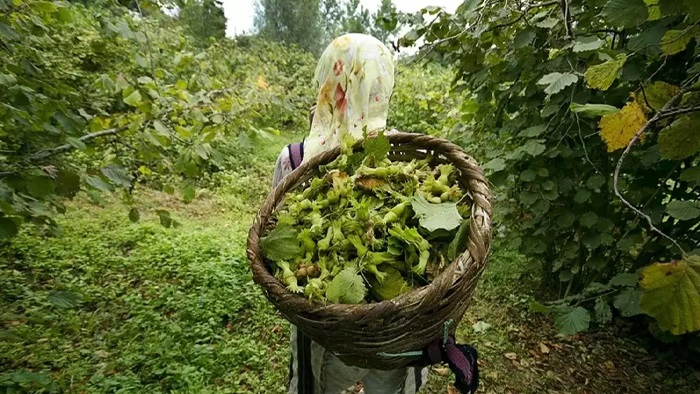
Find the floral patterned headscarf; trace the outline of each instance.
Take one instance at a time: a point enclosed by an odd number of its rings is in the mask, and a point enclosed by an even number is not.
[[[386,127],[390,99],[394,83],[394,63],[392,55],[388,48],[374,37],[362,34],[348,34],[339,37],[332,41],[322,54],[315,73],[315,80],[319,89],[315,111],[309,136],[304,143],[304,160],[340,145],[341,141],[348,135],[356,139],[361,138],[365,130],[369,133]]]

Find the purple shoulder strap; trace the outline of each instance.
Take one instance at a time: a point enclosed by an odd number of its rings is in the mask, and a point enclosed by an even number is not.
[[[289,152],[290,160],[291,165],[292,169],[296,169],[301,164],[303,160],[304,150],[304,143],[303,141],[300,143],[289,144],[287,147]]]

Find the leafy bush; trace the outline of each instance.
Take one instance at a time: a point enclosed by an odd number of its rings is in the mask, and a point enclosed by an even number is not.
[[[541,264],[543,279],[564,301],[554,308],[563,332],[573,333],[587,328],[590,322],[603,323],[610,319],[609,300],[624,317],[644,313],[656,318],[660,327],[677,334],[700,330],[700,321],[695,310],[700,303],[698,268],[692,255],[700,254],[698,166],[700,146],[698,131],[700,60],[698,26],[700,10],[697,2],[610,0],[558,2],[529,2],[513,4],[468,0],[452,15],[433,7],[422,11],[432,17],[418,19],[403,40],[407,45],[424,36],[426,53],[456,68],[456,77],[470,93],[462,100],[460,120],[468,123],[470,139],[461,142],[478,154],[494,183],[502,185],[499,206],[512,244]],[[664,288],[663,308],[650,300]],[[669,280],[661,280],[658,270],[668,272]],[[641,291],[634,287],[641,269]],[[660,310],[674,310],[673,316]]]
[[[459,119],[459,108],[461,104],[461,97],[452,85],[453,71],[440,65],[430,63],[424,66],[401,60],[396,72],[395,88],[390,104],[389,125],[399,130],[409,132],[417,132],[455,139],[460,137],[465,131]]]
[[[288,333],[250,277],[243,244],[247,224],[237,218],[251,215],[249,204],[231,207],[222,214],[215,200],[189,206],[174,217],[181,225],[165,229],[152,214],[137,223],[129,223],[125,213],[129,208],[114,200],[106,210],[94,208],[84,202],[71,203],[69,216],[57,219],[64,234],[60,237],[43,237],[30,226],[13,239],[0,266],[0,294],[2,337],[0,341],[0,392],[115,392],[119,391],[160,392],[199,392],[216,389],[235,388],[234,392],[249,392],[264,388],[272,392],[282,391],[285,385]],[[176,204],[166,195],[154,193],[140,204]],[[194,221],[180,215],[187,213],[210,219]],[[270,352],[270,344],[280,351]]]
[[[260,135],[305,124],[313,62],[311,55],[300,50],[254,39],[214,41],[202,50],[183,34],[183,29],[157,10],[149,10],[153,17],[138,17],[119,6],[85,7],[79,4],[24,0],[12,3],[0,2],[0,33],[7,50],[0,52],[0,100],[7,104],[0,108],[0,149],[4,152],[0,160],[0,238],[12,237],[24,220],[53,226],[55,213],[64,210],[60,197],[71,197],[82,189],[98,201],[100,191],[125,190],[125,198],[139,182],[147,182],[171,193],[178,188],[183,199],[190,200],[194,197],[194,182],[202,175],[240,162]]]

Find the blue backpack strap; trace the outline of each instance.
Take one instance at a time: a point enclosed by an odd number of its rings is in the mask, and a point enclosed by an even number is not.
[[[303,141],[300,143],[296,143],[287,145],[288,150],[290,159],[290,162],[292,169],[296,169],[299,165],[300,166],[303,160],[304,150],[304,143]]]

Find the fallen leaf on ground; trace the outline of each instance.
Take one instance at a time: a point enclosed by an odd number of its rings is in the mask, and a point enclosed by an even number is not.
[[[548,354],[550,351],[549,347],[544,344],[545,343],[540,342],[539,344],[539,348],[540,352],[544,354]]]
[[[450,394],[459,394],[459,393],[455,387],[451,385],[450,384],[447,388],[447,393]]]
[[[472,327],[475,333],[483,333],[487,331],[491,326],[492,325],[483,321],[478,321],[478,322],[472,325]]]
[[[490,373],[489,372],[488,377],[495,380],[496,379],[498,379],[498,372],[496,371],[494,371]]]
[[[517,354],[515,353],[505,353],[504,355],[507,359],[512,360],[516,360],[517,358]]]

